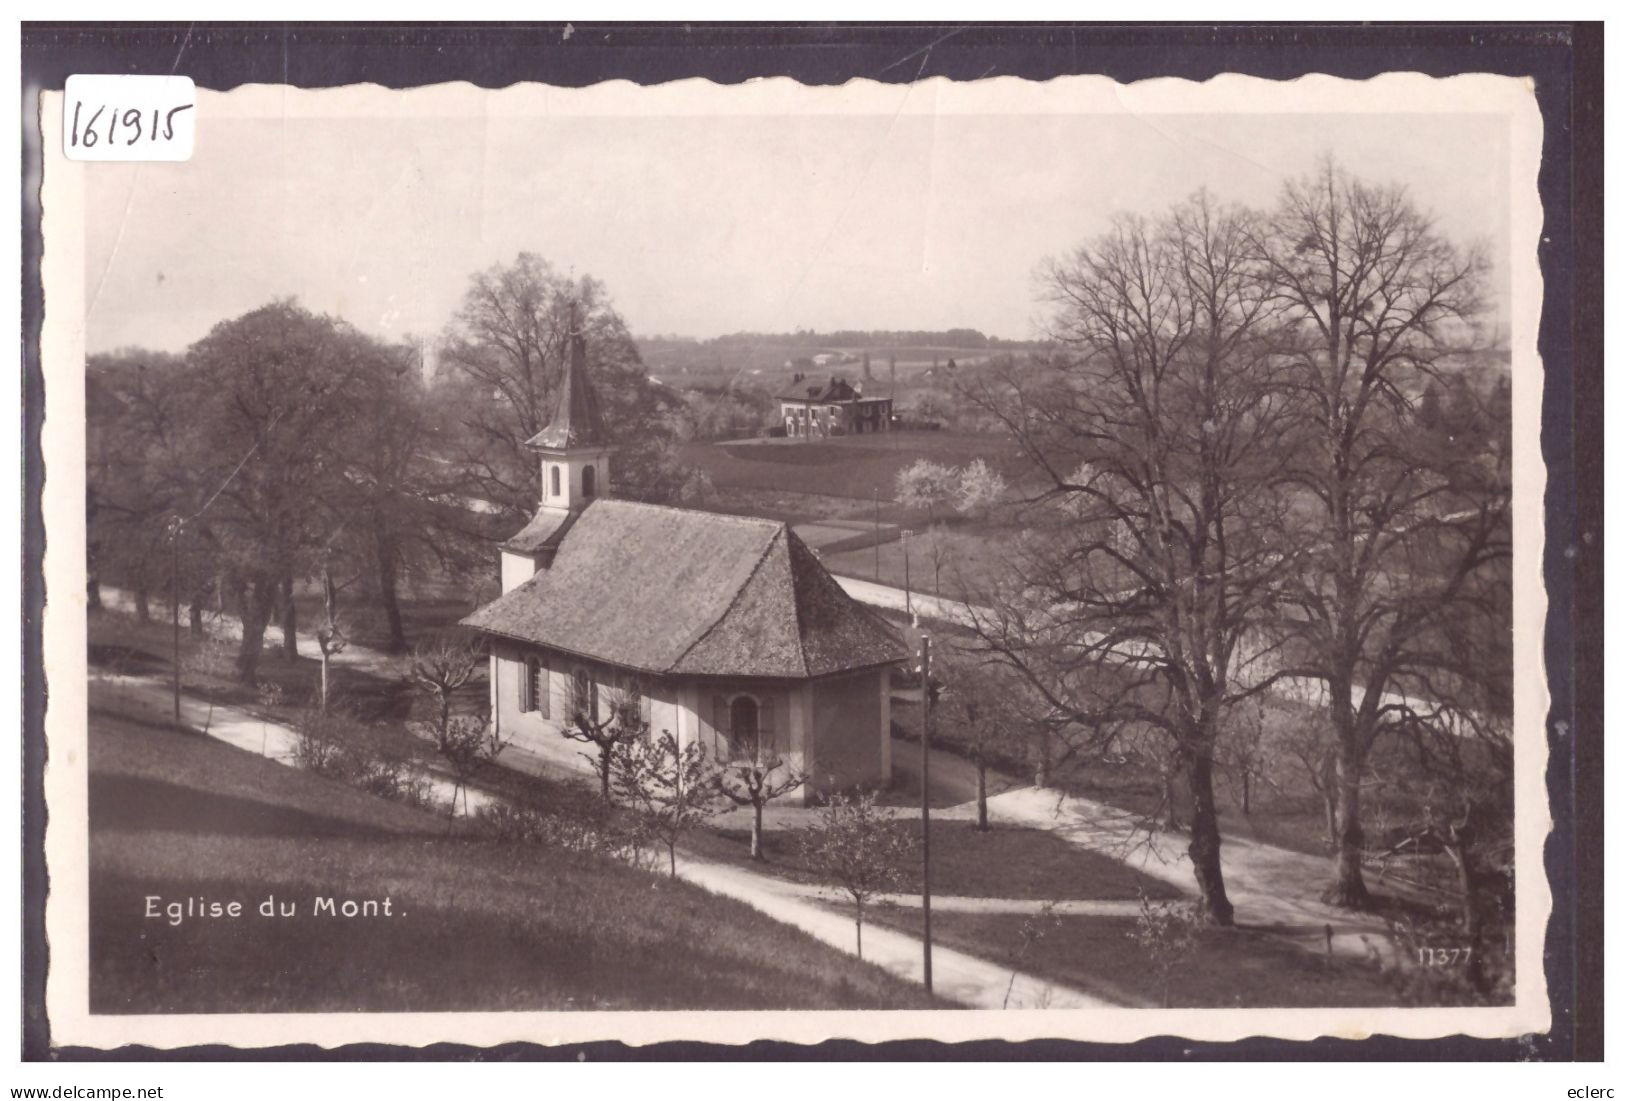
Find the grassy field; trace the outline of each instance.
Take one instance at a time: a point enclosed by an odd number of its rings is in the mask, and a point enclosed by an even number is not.
[[[1196,948],[1171,977],[1168,1004],[1175,1007],[1347,1007],[1395,1005],[1399,1000],[1395,990],[1372,965],[1324,956],[1298,948],[1260,930],[1207,928],[1200,931]],[[1162,1006],[1161,978],[1130,936],[1136,920],[1126,917],[1067,916],[1051,919],[1042,936],[1023,948],[1023,926],[1034,920],[1020,914],[974,914],[937,911],[932,920],[934,942],[1132,1005]],[[893,907],[873,910],[872,921],[917,936],[922,933],[919,911]]]
[[[898,510],[890,504],[895,495],[897,474],[921,458],[960,467],[979,457],[1011,478],[1019,469],[1019,457],[1009,436],[979,433],[903,431],[870,435],[855,435],[810,442],[776,440],[741,444],[692,443],[680,447],[681,460],[706,471],[718,488],[766,490],[852,499],[853,519],[872,518],[874,495],[880,493],[883,522],[898,519]]]
[[[598,857],[452,834],[445,819],[382,800],[205,739],[133,721],[93,685],[90,737],[91,1005],[100,1013],[719,1008],[903,1008],[929,1004],[916,988],[730,900]],[[241,917],[185,917],[186,899],[242,903]],[[258,907],[269,898],[295,908],[293,917],[261,917]],[[371,916],[342,917],[345,900],[378,904]],[[317,901],[329,897],[340,914],[316,913]],[[183,907],[178,925],[165,914],[171,901]],[[152,895],[159,917],[145,917]]]
[[[934,820],[932,826],[932,886],[937,894],[991,898],[1046,899],[1135,899],[1140,891],[1155,899],[1180,897],[1172,888],[1113,859],[1074,847],[1048,831],[1004,826],[982,833],[971,822]],[[793,830],[764,831],[765,865],[749,861],[749,830],[697,830],[687,847],[698,854],[802,882],[812,882],[814,877],[800,854]],[[919,893],[920,871],[917,861],[910,864],[899,892]],[[897,828],[917,837],[918,821],[901,820]]]

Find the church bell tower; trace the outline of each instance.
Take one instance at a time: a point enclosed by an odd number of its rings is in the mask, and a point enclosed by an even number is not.
[[[587,375],[585,340],[576,323],[572,309],[567,362],[560,385],[556,409],[550,422],[525,444],[539,455],[541,492],[538,511],[524,529],[502,545],[502,590],[506,592],[527,580],[538,570],[549,568],[559,543],[577,516],[595,500],[610,493],[610,462],[615,449],[606,430],[598,400]]]

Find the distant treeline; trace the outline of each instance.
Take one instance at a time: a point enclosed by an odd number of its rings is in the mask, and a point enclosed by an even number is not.
[[[646,339],[668,343],[686,343],[694,345],[768,345],[816,348],[829,347],[868,348],[909,347],[936,347],[974,349],[1021,348],[1033,346],[1033,342],[1007,340],[988,336],[976,329],[957,328],[946,330],[837,330],[833,331],[801,330],[791,333],[770,333],[742,332],[723,335],[703,341],[690,337],[656,335]]]

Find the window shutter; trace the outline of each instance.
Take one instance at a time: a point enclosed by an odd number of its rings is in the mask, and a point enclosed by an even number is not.
[[[770,752],[776,748],[775,729],[775,701],[771,696],[760,701],[758,717],[758,742],[763,750]]]
[[[722,695],[712,695],[712,708],[715,752],[720,756],[728,752],[730,739],[727,702]]]
[[[645,690],[640,692],[640,715],[642,723],[652,732],[652,700],[650,692],[646,690],[647,686],[642,686]]]
[[[543,718],[551,719],[551,685],[550,662],[544,660],[539,663],[535,692],[539,699],[539,709]]]
[[[523,664],[523,675],[520,679],[518,687],[519,708],[522,713],[527,713],[534,710],[534,702],[532,698],[532,689],[534,674],[534,659],[526,658]]]

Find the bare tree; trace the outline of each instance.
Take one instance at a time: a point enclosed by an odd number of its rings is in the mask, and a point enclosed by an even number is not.
[[[724,797],[741,807],[748,806],[753,810],[750,852],[752,860],[765,861],[762,841],[764,810],[770,802],[802,786],[809,779],[803,769],[784,758],[767,738],[759,735],[751,745],[743,747],[744,751],[721,763],[718,776],[719,790]]]
[[[1282,352],[1307,423],[1304,445],[1290,449],[1302,560],[1287,575],[1285,629],[1294,636],[1288,648],[1297,672],[1323,682],[1336,757],[1338,842],[1328,900],[1356,908],[1371,902],[1361,869],[1365,843],[1361,804],[1363,781],[1374,744],[1386,724],[1394,684],[1438,663],[1434,637],[1439,618],[1483,565],[1508,552],[1504,524],[1507,494],[1481,480],[1470,492],[1461,490],[1458,469],[1479,463],[1473,448],[1440,449],[1418,430],[1410,410],[1451,358],[1467,346],[1481,308],[1481,256],[1453,247],[1398,187],[1373,187],[1328,161],[1315,175],[1287,184],[1269,226],[1255,238],[1270,281],[1271,302],[1284,316]]]
[[[467,492],[504,508],[508,521],[527,518],[540,496],[540,467],[526,443],[548,423],[555,410],[557,387],[567,361],[572,330],[585,334],[588,366],[606,413],[606,423],[621,445],[616,480],[622,490],[649,499],[672,497],[687,474],[671,451],[673,432],[667,414],[680,407],[681,399],[650,382],[628,328],[611,303],[603,283],[589,276],[569,278],[536,254],[520,253],[511,264],[494,266],[472,277],[461,307],[443,337],[439,357],[461,383],[456,399],[461,424],[452,461],[467,476]]]
[[[657,736],[636,738],[617,744],[612,754],[611,765],[615,790],[638,816],[641,832],[667,849],[670,877],[676,878],[675,850],[683,834],[703,823],[721,809],[721,796],[715,769],[698,742],[682,746],[668,730]]]
[[[581,742],[594,746],[594,752],[581,754],[593,764],[600,780],[602,798],[606,804],[611,801],[612,774],[615,756],[619,746],[647,737],[649,726],[642,716],[642,692],[636,687],[606,687],[600,693],[600,686],[584,676],[572,676],[569,681],[566,720],[560,727],[560,734],[567,739]]]
[[[937,676],[933,676],[934,718],[939,736],[974,764],[977,776],[977,829],[988,831],[987,780],[989,768],[1002,760],[1024,757],[1036,724],[1028,709],[1030,690],[1010,671],[985,657],[969,654],[957,654],[945,646]]]
[[[900,828],[893,812],[875,804],[875,794],[871,791],[850,796],[842,794],[833,795],[813,823],[800,829],[801,851],[820,881],[843,893],[854,902],[856,913],[857,954],[861,960],[864,908],[876,895],[895,888],[902,882],[903,870],[913,855],[914,838]]]
[[[453,711],[455,694],[470,682],[481,661],[480,651],[465,638],[443,633],[418,646],[413,655],[411,676],[418,688],[429,698],[435,711],[434,725],[438,730],[445,727]]]
[[[463,794],[465,813],[467,809],[467,789],[474,778],[499,757],[511,740],[501,736],[484,715],[458,715],[454,713],[454,699],[457,692],[468,684],[479,665],[481,656],[477,648],[465,639],[449,635],[441,635],[417,648],[413,657],[411,675],[417,686],[431,702],[433,713],[431,722],[423,724],[437,751],[452,770],[454,783],[449,813],[455,817],[458,793]]]
[[[1046,280],[1060,356],[1051,363],[991,370],[964,391],[968,400],[998,417],[1049,485],[1040,500],[1052,507],[1027,509],[1027,531],[1010,551],[1007,570],[973,598],[980,645],[1016,668],[1060,716],[1105,738],[1129,722],[1160,733],[1179,765],[1192,799],[1189,850],[1209,921],[1229,925],[1233,911],[1224,887],[1213,776],[1224,716],[1233,703],[1271,684],[1268,656],[1256,636],[1284,563],[1271,541],[1287,509],[1278,487],[1293,416],[1271,342],[1271,307],[1249,246],[1257,230],[1253,216],[1198,195],[1155,221],[1121,216],[1107,234],[1049,267]]]

